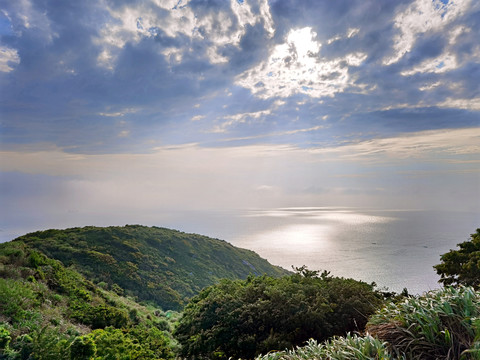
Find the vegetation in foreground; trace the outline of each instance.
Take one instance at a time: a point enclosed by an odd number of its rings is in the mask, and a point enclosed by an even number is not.
[[[383,295],[374,290],[372,285],[350,279],[334,277],[325,272],[320,275],[303,267],[298,269],[296,274],[280,278],[264,277],[250,277],[246,280],[224,280],[219,284],[205,289],[197,296],[192,299],[185,309],[174,334],[181,345],[181,355],[187,358],[202,359],[252,358],[257,355],[275,349],[292,348],[303,343],[309,339],[325,340],[334,335],[342,335],[350,331],[362,331],[369,318],[383,303]]]
[[[50,359],[54,360],[73,359],[173,359],[176,343],[170,334],[171,321],[168,320],[171,313],[165,313],[158,308],[143,306],[130,299],[120,296],[95,285],[74,270],[65,268],[60,262],[52,259],[20,242],[16,241],[4,244],[0,247],[0,359]]]
[[[458,250],[451,250],[441,256],[441,264],[434,266],[437,272],[441,277],[439,281],[445,285],[456,285],[460,284],[476,288],[480,288],[480,229],[477,229],[476,232],[470,235],[471,239],[467,241],[458,244],[459,248]]]
[[[290,351],[276,352],[257,357],[257,360],[350,359],[358,359],[362,360],[373,359],[420,359],[429,360],[480,359],[480,293],[472,288],[461,286],[457,288],[449,287],[428,293],[420,297],[409,297],[397,303],[390,303],[370,318],[365,336],[353,335],[348,334],[344,337],[336,337],[323,343],[310,340],[307,345]]]

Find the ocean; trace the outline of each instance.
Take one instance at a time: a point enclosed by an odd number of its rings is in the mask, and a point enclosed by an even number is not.
[[[465,212],[431,211],[411,210],[371,210],[337,207],[304,207],[296,208],[262,209],[238,211],[226,211],[193,213],[169,213],[163,226],[171,227],[188,232],[195,232],[225,240],[236,246],[253,250],[273,264],[289,269],[305,265],[311,270],[330,271],[331,275],[357,279],[370,283],[375,282],[379,288],[399,292],[406,288],[412,294],[419,294],[440,287],[439,278],[432,266],[440,263],[440,255],[456,247],[458,243],[470,239],[470,234],[480,227],[480,214]]]

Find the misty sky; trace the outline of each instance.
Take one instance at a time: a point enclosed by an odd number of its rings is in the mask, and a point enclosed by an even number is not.
[[[0,228],[13,234],[51,227],[136,223],[155,224],[155,214],[162,211],[211,210],[305,206],[351,206],[397,209],[448,209],[480,212],[480,0],[409,0],[405,1],[249,0],[136,1],[110,0],[0,0]]]

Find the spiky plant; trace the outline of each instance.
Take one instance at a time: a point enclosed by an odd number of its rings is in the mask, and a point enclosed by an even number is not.
[[[320,344],[314,340],[309,340],[306,345],[302,347],[298,347],[294,350],[288,350],[281,352],[274,352],[257,358],[257,360],[301,360],[324,359],[361,360],[369,360],[382,359],[386,360],[393,359],[390,354],[386,343],[379,340],[369,335],[363,336],[347,334],[347,337],[336,337],[326,342]]]
[[[480,315],[480,293],[470,288],[461,286],[456,288],[448,287],[440,290],[432,291],[420,297],[410,297],[399,303],[388,305],[371,317],[366,329],[369,333],[384,341],[388,342],[393,353],[406,355],[408,359],[460,359],[477,358],[479,352],[475,348],[475,338],[479,328],[477,319]]]

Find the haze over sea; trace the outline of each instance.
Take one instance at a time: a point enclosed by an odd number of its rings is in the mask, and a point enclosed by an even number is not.
[[[299,207],[261,210],[173,213],[165,214],[164,224],[184,231],[200,233],[226,240],[236,246],[253,250],[272,263],[291,270],[291,266],[307,265],[310,270],[327,270],[336,276],[350,277],[368,282],[376,282],[379,287],[386,287],[399,293],[405,286],[411,294],[420,293],[439,287],[438,276],[432,266],[440,263],[440,255],[455,248],[457,244],[468,239],[478,226],[479,213],[467,212],[432,211],[420,210],[374,210],[338,207]]]

